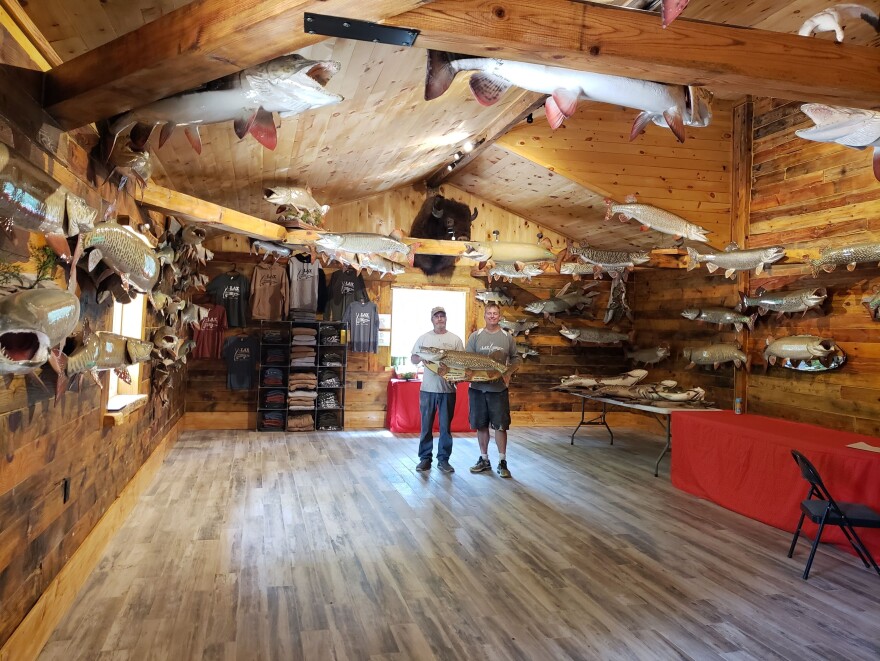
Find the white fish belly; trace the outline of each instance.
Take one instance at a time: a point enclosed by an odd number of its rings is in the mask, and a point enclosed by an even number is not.
[[[178,125],[209,124],[227,121],[256,110],[240,90],[223,90],[221,91],[201,91],[160,100],[133,111],[134,118],[143,123],[152,124],[171,122]]]

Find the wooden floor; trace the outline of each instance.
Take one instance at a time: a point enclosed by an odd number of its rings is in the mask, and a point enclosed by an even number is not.
[[[809,582],[800,580],[807,547],[800,547],[793,561],[785,558],[790,536],[678,491],[670,485],[666,460],[659,479],[652,475],[661,437],[643,432],[620,433],[611,448],[597,430],[582,432],[573,448],[564,429],[513,429],[509,457],[513,480],[467,471],[478,455],[474,436],[455,439],[454,475],[415,473],[417,438],[380,431],[294,434],[186,432],[42,653],[41,659],[172,659],[529,659],[880,659],[880,577],[863,569],[855,557],[833,548],[820,550]]]

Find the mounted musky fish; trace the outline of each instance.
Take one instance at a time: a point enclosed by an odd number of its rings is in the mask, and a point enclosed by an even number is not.
[[[131,285],[138,291],[150,295],[158,280],[160,273],[160,263],[155,251],[135,234],[115,222],[106,222],[98,224],[92,231],[80,232],[72,261],[70,280],[68,290],[73,291],[76,286],[76,264],[85,251],[91,250],[88,260],[88,271],[93,271],[99,262],[103,261],[111,271],[120,275],[126,288]]]
[[[58,348],[75,329],[80,315],[80,300],[74,295],[64,290],[50,289],[28,289],[0,298],[0,374],[26,374],[32,372],[49,360],[55,370],[61,373],[60,352]]]
[[[405,266],[377,254],[362,254],[352,255],[338,252],[332,253],[321,251],[322,258],[327,262],[334,261],[338,262],[344,266],[349,266],[355,269],[359,274],[361,270],[365,270],[370,274],[376,272],[380,274],[380,280],[387,274],[393,277],[401,274],[405,272]]]
[[[508,369],[507,365],[483,354],[463,351],[456,351],[432,347],[425,347],[416,354],[425,361],[425,366],[451,382],[462,381],[490,381],[499,379],[504,376]]]
[[[725,277],[733,279],[738,271],[748,271],[753,269],[758,276],[767,268],[785,256],[785,248],[780,246],[752,249],[740,249],[736,243],[732,241],[723,252],[705,253],[701,254],[692,247],[687,247],[688,260],[687,271],[695,270],[701,263],[705,263],[709,272],[713,273],[720,268],[724,270]]]
[[[650,254],[646,252],[632,252],[594,249],[584,245],[576,246],[570,241],[565,251],[567,255],[576,256],[583,262],[592,266],[592,271],[595,279],[600,279],[603,272],[608,272],[613,279],[622,275],[625,280],[629,271],[634,270],[635,266],[646,263],[650,260]],[[567,274],[578,275],[582,274],[587,270],[579,270],[562,263],[560,270],[560,274]]]
[[[517,279],[531,280],[532,277],[536,277],[540,275],[544,272],[544,267],[536,264],[528,263],[524,264],[521,268],[517,269],[516,265],[507,263],[501,263],[490,267],[488,271],[488,277],[490,284],[492,280],[504,280],[508,282]]]
[[[715,344],[684,348],[681,354],[690,361],[685,369],[690,369],[697,365],[705,366],[710,364],[716,370],[722,363],[731,362],[738,368],[745,365],[747,371],[749,370],[751,357],[746,355],[738,345],[718,343]]]
[[[752,315],[747,315],[736,310],[720,307],[708,307],[704,308],[691,308],[683,310],[681,315],[688,319],[717,324],[720,327],[727,324],[733,325],[737,332],[742,331],[743,325],[747,325],[750,330],[754,330],[754,323],[758,315],[756,313]]]
[[[266,148],[274,150],[277,143],[277,133],[272,113],[277,112],[284,118],[341,101],[342,97],[325,91],[324,86],[340,68],[339,62],[307,60],[298,54],[283,56],[216,80],[200,88],[162,99],[122,114],[112,121],[109,131],[114,142],[121,132],[132,126],[131,144],[137,149],[142,149],[155,125],[162,125],[158,146],[162,147],[177,126],[183,126],[187,138],[197,153],[201,153],[202,146],[198,126],[233,120],[236,134],[240,139],[249,133]]]
[[[618,204],[609,199],[605,199],[606,207],[606,220],[610,220],[615,214],[619,215],[620,220],[624,222],[632,217],[642,225],[641,230],[646,231],[650,229],[666,234],[672,235],[676,240],[685,239],[701,242],[707,242],[707,230],[684,219],[672,213],[650,205],[637,203],[635,196],[627,196],[624,204]]]
[[[125,383],[130,383],[131,377],[126,369],[132,365],[149,360],[153,347],[153,343],[104,331],[93,332],[84,321],[81,346],[72,353],[69,357],[65,356],[62,363],[65,377],[88,372],[99,386],[102,386],[97,372],[112,369]]]
[[[97,214],[85,201],[72,193],[22,157],[19,153],[0,142],[0,230],[16,227],[45,236],[47,244],[63,259],[69,260],[71,256],[66,237],[74,236],[81,231],[93,229]]]
[[[767,292],[763,287],[759,287],[756,291],[754,296],[749,296],[741,293],[741,307],[747,308],[758,306],[759,314],[763,315],[770,311],[778,312],[778,317],[782,318],[785,314],[797,312],[805,313],[812,309],[819,310],[827,297],[827,290],[823,288],[814,288],[797,290],[789,292]]]
[[[435,100],[447,90],[458,73],[464,71],[475,71],[469,81],[471,91],[480,105],[489,106],[495,104],[512,85],[534,92],[550,95],[545,102],[545,111],[550,128],[555,129],[575,113],[580,98],[634,108],[642,111],[633,124],[630,139],[634,139],[649,122],[669,128],[681,143],[685,140],[684,126],[705,127],[711,120],[710,94],[703,88],[654,82],[551,66],[491,58],[487,58],[429,50],[428,54],[425,93],[425,100]]]
[[[414,256],[412,249],[417,243],[411,246],[401,242],[402,234],[396,230],[389,236],[373,233],[362,233],[358,232],[341,234],[333,233],[324,233],[315,241],[315,245],[321,250],[332,255],[339,253],[350,263],[357,263],[355,255],[379,255],[395,261],[405,258],[412,267]]]
[[[640,363],[649,364],[655,364],[664,360],[670,356],[670,350],[668,346],[657,346],[652,348],[632,350],[634,351],[625,350],[624,353],[627,359],[632,361],[636,364]]]
[[[839,265],[845,265],[848,271],[853,271],[858,263],[877,262],[880,267],[880,243],[873,243],[837,248],[823,248],[818,259],[810,259],[808,255],[804,257],[804,262],[809,263],[814,277],[818,275],[820,271],[831,272]]]
[[[803,104],[800,109],[816,124],[813,128],[795,130],[796,135],[804,139],[818,142],[835,143],[859,149],[874,147],[873,162],[874,177],[880,180],[880,121],[880,112],[876,111],[816,104]]]
[[[775,339],[771,337],[766,339],[766,347],[763,354],[769,365],[774,365],[778,359],[789,359],[795,361],[806,361],[817,360],[821,363],[830,356],[840,351],[834,340],[811,335],[794,335]]]
[[[873,27],[875,31],[880,32],[880,20],[875,12],[869,8],[859,4],[841,3],[825,9],[807,19],[797,33],[802,36],[809,36],[816,32],[834,31],[838,43],[843,42],[844,38],[843,24],[847,18],[860,18]]]
[[[581,343],[606,344],[618,344],[625,341],[632,342],[634,338],[634,330],[629,335],[609,329],[598,327],[591,327],[569,328],[562,326],[559,332],[565,337],[571,340],[572,344]]]

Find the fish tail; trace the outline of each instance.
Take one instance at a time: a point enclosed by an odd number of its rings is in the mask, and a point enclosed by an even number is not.
[[[444,94],[451,84],[458,72],[450,65],[453,60],[452,54],[444,51],[428,50],[425,86],[424,96],[425,100],[432,100],[437,98]]]
[[[754,324],[758,316],[758,314],[757,313],[753,313],[749,318],[747,322],[750,331],[754,332]]]
[[[688,258],[687,271],[691,271],[698,267],[699,263],[699,259],[700,255],[693,247],[687,246],[687,252]]]

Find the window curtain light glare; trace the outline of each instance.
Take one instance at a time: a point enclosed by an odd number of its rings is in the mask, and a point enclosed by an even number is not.
[[[135,294],[130,303],[124,304],[114,301],[112,332],[121,335],[138,339],[143,339],[144,327],[144,317],[146,300],[143,295]],[[131,377],[131,384],[127,384],[118,378],[114,372],[110,371],[108,390],[108,398],[112,398],[117,395],[128,394],[138,394],[141,364],[135,364],[127,369]]]
[[[418,337],[433,329],[431,317],[431,309],[438,306],[445,307],[447,318],[447,330],[458,335],[464,342],[465,338],[467,292],[458,290],[410,289],[399,287],[392,287],[391,349],[392,365],[416,369],[410,361],[411,351]]]

